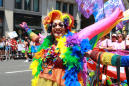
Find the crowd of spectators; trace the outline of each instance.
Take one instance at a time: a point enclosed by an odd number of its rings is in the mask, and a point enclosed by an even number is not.
[[[31,49],[32,45],[34,49],[35,46],[35,43],[30,40],[27,36],[23,39],[19,38],[13,38],[11,39],[4,36],[2,37],[0,37],[0,60],[7,59],[14,59],[19,58],[23,58],[27,59],[23,62],[29,62],[34,54],[34,53],[35,52],[31,53]]]
[[[32,58],[32,56],[34,56],[35,51],[37,48],[36,43],[30,40],[27,36],[23,39],[19,38],[13,38],[11,39],[4,36],[2,37],[0,37],[0,60],[4,59],[2,58],[5,57],[5,59],[11,59],[20,58],[24,58],[26,59],[25,62],[29,62],[30,58]],[[103,49],[105,49],[109,51],[124,50],[129,50],[129,36],[128,34],[125,38],[123,34],[113,34],[112,33],[111,38],[109,36],[105,36],[100,39],[97,44],[96,48]]]
[[[111,50],[129,50],[129,35],[126,36],[126,37],[122,34],[112,34],[110,39],[109,36],[105,36],[100,39],[97,44],[97,48]]]

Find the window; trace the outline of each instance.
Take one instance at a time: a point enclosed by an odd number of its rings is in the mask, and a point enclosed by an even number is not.
[[[3,36],[4,35],[3,30],[4,32],[3,26],[4,14],[4,12],[2,11],[0,11],[0,36]]]
[[[31,0],[25,0],[24,3],[24,9],[27,10],[31,10]]]
[[[0,0],[0,7],[3,7],[3,0]]]
[[[22,29],[21,28],[19,25],[20,24],[22,24],[20,23],[24,21],[28,23],[26,24],[30,27],[28,28],[31,28],[31,30],[40,29],[41,32],[41,16],[31,15],[24,14],[18,13],[14,13],[14,30],[18,33],[21,38],[22,36],[20,35],[23,35],[23,37],[26,36],[28,36],[26,32]],[[20,29],[22,33],[19,33],[19,31]]]
[[[66,12],[67,12],[67,3],[63,3],[63,10],[61,11]]]
[[[4,35],[3,34],[3,19],[1,15],[0,17],[0,36]]]
[[[76,29],[77,27],[77,20],[74,20],[74,27],[71,29]]]
[[[73,8],[73,4],[69,4],[69,12],[72,16],[73,15],[74,9]]]
[[[15,8],[18,9],[22,9],[22,0],[15,0]]]
[[[56,10],[60,10],[64,13],[70,12],[68,13],[71,14],[73,17],[74,13],[74,4],[70,3],[68,3],[60,1],[56,1]]]
[[[27,22],[28,26],[41,26],[41,16],[28,15],[24,14],[16,13],[13,15],[15,16],[14,19],[14,23],[15,25],[19,25],[20,23],[24,21]]]
[[[61,2],[57,1],[56,2],[56,8],[57,10],[61,10]]]
[[[39,12],[39,0],[33,0],[33,8],[35,12]]]

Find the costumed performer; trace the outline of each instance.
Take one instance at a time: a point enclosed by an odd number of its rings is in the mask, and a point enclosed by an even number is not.
[[[86,34],[86,36],[84,36],[88,31],[85,30],[88,28],[85,28],[84,33],[79,35],[79,33],[76,34],[72,33],[71,32],[71,28],[73,27],[74,21],[72,16],[68,14],[64,13],[61,12],[57,10],[52,10],[45,18],[43,22],[45,29],[51,33],[51,35],[47,36],[39,48],[33,59],[33,61],[30,67],[32,70],[32,75],[34,75],[34,77],[32,81],[32,86],[86,86],[86,72],[85,61],[86,61],[84,57],[85,53],[91,50],[91,46],[89,42],[89,38],[90,40],[95,34]],[[106,28],[106,29],[110,28],[113,24],[117,22],[122,16],[121,17],[121,12],[117,13],[119,11],[118,10],[109,18],[107,18],[101,21],[101,23],[105,21],[106,23],[104,24],[105,26],[98,28],[96,29],[103,29],[103,30],[99,30],[96,34],[98,34],[103,31],[106,25]],[[36,35],[34,38],[32,37],[36,34],[31,34],[32,32],[29,28],[25,29],[30,35],[33,39],[35,38],[37,41]],[[96,24],[94,24],[89,27],[93,27],[94,30],[95,28]],[[111,21],[109,21],[107,22],[108,19],[110,19],[112,18],[115,18]],[[24,26],[24,24],[22,24],[20,25]],[[82,31],[79,32],[82,33]]]
[[[70,32],[72,27],[73,27],[74,21],[72,16],[68,14],[64,13],[61,12],[57,10],[52,10],[44,20],[43,23],[47,31],[51,33],[51,35],[47,36],[44,40],[34,57],[31,65],[32,71],[32,75],[33,73],[34,77],[32,81],[32,86],[69,86],[67,85],[75,86],[73,85],[79,86],[83,85],[82,86],[86,84],[86,71],[83,70],[85,70],[83,67],[85,63],[82,61],[85,61],[84,58],[83,58],[86,51],[81,51],[81,47],[82,48],[86,47],[90,49],[90,45],[85,46],[81,46],[79,45],[84,45],[84,43],[88,43],[88,39],[86,39],[80,42],[75,40],[76,45],[74,45],[70,42],[72,42],[72,39],[70,39],[73,34],[73,33]],[[23,23],[19,26],[23,26],[28,33],[28,34],[32,36],[33,39],[31,40],[38,40],[38,37],[33,38],[32,32],[27,26],[25,23]],[[75,37],[74,39],[76,39]],[[24,27],[25,26],[27,27]],[[74,43],[74,40],[73,41]]]

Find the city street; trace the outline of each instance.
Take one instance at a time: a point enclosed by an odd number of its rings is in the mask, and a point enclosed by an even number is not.
[[[31,62],[26,63],[26,62],[23,61],[25,60],[9,60],[5,61],[0,61],[0,86],[31,86],[31,78],[32,80],[31,69],[30,71],[29,66]]]

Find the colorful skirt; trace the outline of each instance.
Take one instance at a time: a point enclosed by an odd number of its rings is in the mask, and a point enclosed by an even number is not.
[[[62,86],[53,81],[48,79],[43,78],[39,78],[38,83],[38,85],[36,86]]]
[[[60,68],[53,68],[52,70],[52,74],[48,74],[48,72],[50,69],[49,70],[50,65],[48,68],[44,68],[44,71],[40,73],[39,78],[38,85],[36,86],[65,86],[64,82],[65,80],[61,78],[64,76],[65,70]]]

